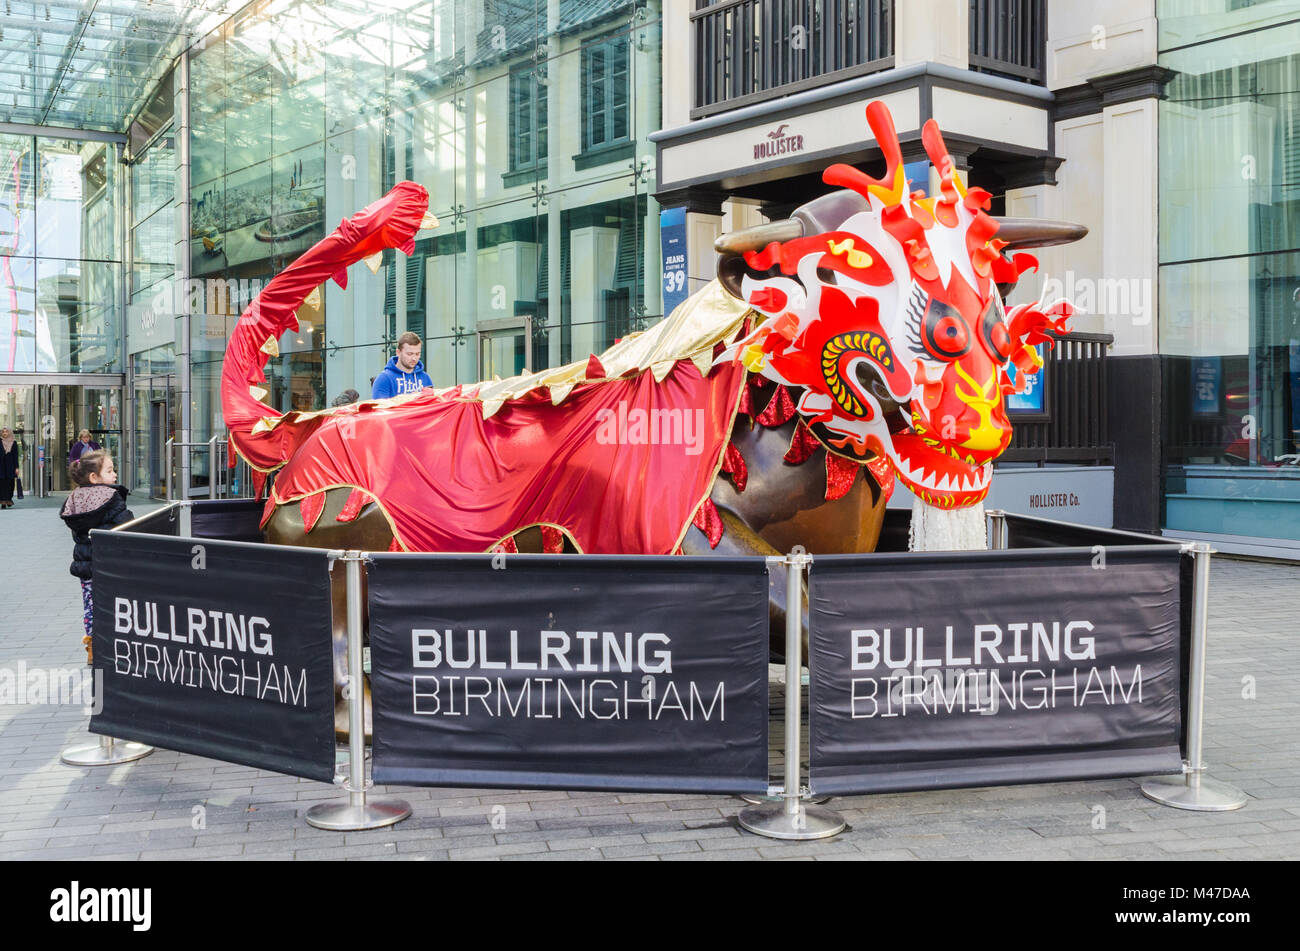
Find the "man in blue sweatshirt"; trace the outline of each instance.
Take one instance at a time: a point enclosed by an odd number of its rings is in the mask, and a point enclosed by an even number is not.
[[[374,380],[371,398],[382,399],[419,391],[424,387],[432,387],[432,381],[424,371],[424,367],[420,359],[422,344],[419,336],[411,332],[405,332],[398,339],[397,353]]]

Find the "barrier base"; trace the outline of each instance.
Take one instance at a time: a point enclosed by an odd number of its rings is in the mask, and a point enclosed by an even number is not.
[[[1214,812],[1238,810],[1247,803],[1247,796],[1240,790],[1228,784],[1202,776],[1195,782],[1193,775],[1155,777],[1142,782],[1141,791],[1148,798],[1163,805],[1186,810]]]
[[[398,799],[369,799],[361,803],[321,803],[310,808],[306,814],[306,821],[313,827],[333,831],[358,831],[380,828],[400,822],[410,816],[412,811],[409,803]]]
[[[790,840],[811,840],[831,837],[844,830],[846,825],[843,819],[832,810],[801,804],[798,813],[788,814],[784,801],[773,803],[751,806],[740,811],[738,818],[741,827],[756,834],[777,839]]]
[[[117,741],[112,738],[106,737],[95,743],[69,747],[61,752],[59,760],[66,765],[87,767],[122,764],[140,759],[154,752],[154,747],[144,744],[128,741]]]
[[[784,803],[784,797],[780,795],[764,795],[745,793],[747,794],[739,794],[738,798],[751,805],[762,805],[770,803]],[[802,800],[805,804],[824,804],[833,797],[822,795],[805,796]]]

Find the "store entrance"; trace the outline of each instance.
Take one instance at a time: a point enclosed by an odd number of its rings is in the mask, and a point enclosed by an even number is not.
[[[9,427],[19,442],[20,469],[25,495],[43,497],[71,489],[67,471],[71,451],[83,429],[89,431],[90,441],[109,451],[116,461],[122,459],[121,387],[90,387],[56,384],[7,384],[0,376],[0,428]]]

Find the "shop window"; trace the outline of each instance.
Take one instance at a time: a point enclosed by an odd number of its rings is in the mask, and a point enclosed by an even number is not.
[[[510,126],[509,173],[503,177],[504,185],[511,186],[532,180],[537,170],[545,170],[547,155],[547,90],[539,79],[537,68],[512,71],[509,78],[509,118]]]
[[[581,68],[582,120],[582,153],[575,157],[575,166],[578,170],[632,156],[635,147],[631,139],[629,45],[627,34],[617,34],[596,41],[583,47]]]

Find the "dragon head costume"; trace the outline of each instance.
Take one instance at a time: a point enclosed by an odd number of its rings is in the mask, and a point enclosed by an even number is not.
[[[890,114],[881,102],[868,106],[867,119],[887,162],[884,177],[876,179],[846,164],[827,168],[823,180],[842,189],[798,209],[792,219],[724,236],[717,247],[726,256],[720,271],[726,287],[763,317],[754,329],[726,351],[724,358],[739,359],[747,369],[799,393],[796,408],[829,447],[854,459],[885,458],[894,475],[924,503],[948,510],[980,504],[989,491],[993,460],[1007,448],[1012,434],[1003,395],[1020,390],[1042,364],[1035,345],[1052,342],[1048,331],[1063,333],[1072,308],[1064,301],[1004,308],[1001,293],[1037,262],[1028,254],[1004,255],[1004,249],[1077,239],[1084,229],[1059,223],[999,222],[986,214],[991,197],[984,189],[964,186],[933,119],[925,124],[921,139],[938,175],[940,193],[932,197],[908,188],[898,139]],[[1019,370],[1012,383],[1008,367]]]

